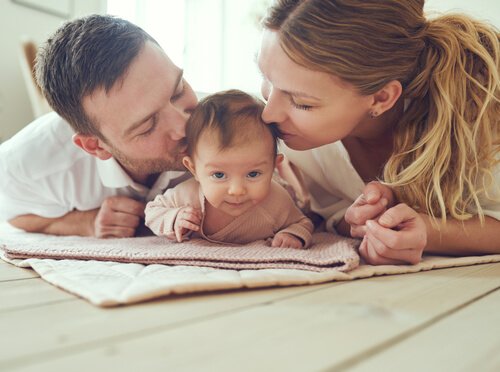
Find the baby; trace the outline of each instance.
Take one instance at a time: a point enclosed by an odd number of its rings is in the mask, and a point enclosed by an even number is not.
[[[237,89],[210,95],[201,101],[191,116],[186,128],[187,150],[183,163],[194,177],[170,189],[147,204],[145,212],[146,224],[155,234],[180,242],[189,237],[200,237],[213,242],[244,244],[252,241],[271,238],[273,247],[307,248],[310,244],[313,224],[296,206],[286,190],[272,179],[275,166],[283,160],[283,155],[277,153],[277,139],[274,127],[265,124],[261,118],[264,103]]]

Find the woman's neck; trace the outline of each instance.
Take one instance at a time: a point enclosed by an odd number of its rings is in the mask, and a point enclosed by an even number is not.
[[[402,116],[404,111],[404,104],[403,99],[400,99],[392,109],[375,118],[371,118],[364,122],[360,128],[360,130],[353,133],[350,137],[356,138],[359,143],[369,149],[377,149],[390,147],[392,149],[393,136],[394,130]]]

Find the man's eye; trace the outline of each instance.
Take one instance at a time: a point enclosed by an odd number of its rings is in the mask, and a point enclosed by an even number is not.
[[[157,115],[154,115],[151,120],[152,122],[151,126],[145,131],[140,133],[138,136],[140,136],[144,137],[149,135],[152,133],[153,133],[157,126],[158,121],[157,119]]]
[[[261,172],[257,171],[251,171],[253,172],[249,172],[247,176],[250,178],[255,178],[261,175]]]
[[[222,172],[214,172],[212,175],[213,178],[218,179],[223,179],[225,178],[225,174]]]

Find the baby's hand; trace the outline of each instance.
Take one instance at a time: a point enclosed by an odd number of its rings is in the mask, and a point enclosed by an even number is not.
[[[275,235],[272,241],[271,246],[274,247],[281,247],[286,248],[284,247],[301,249],[303,247],[303,243],[301,240],[294,236],[288,233],[282,232],[280,232]]]
[[[363,192],[347,210],[345,214],[345,220],[351,227],[351,236],[362,238],[366,233],[366,221],[371,220],[375,220],[385,212],[386,210],[394,205],[395,197],[393,191],[388,187],[378,182],[371,182],[365,186]]]
[[[199,230],[202,218],[202,213],[200,209],[191,207],[183,207],[178,213],[174,225],[175,239],[176,237],[177,242],[182,242],[184,235],[190,230],[195,231]]]

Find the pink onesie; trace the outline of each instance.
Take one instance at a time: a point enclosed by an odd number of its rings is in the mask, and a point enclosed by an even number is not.
[[[279,232],[285,232],[300,238],[304,243],[304,248],[308,247],[312,239],[313,224],[295,205],[292,199],[286,190],[276,182],[272,181],[269,195],[263,201],[239,216],[220,230],[210,235],[206,235],[203,231],[203,218],[199,232],[192,232],[192,237],[200,237],[213,242],[244,244],[257,240],[264,240],[272,237]],[[178,212],[182,208],[188,206],[201,209],[204,215],[205,209],[205,198],[200,189],[198,182],[193,178],[182,183],[160,195],[146,205],[145,213],[146,224],[156,235],[169,237],[171,239],[175,239],[173,226]]]

